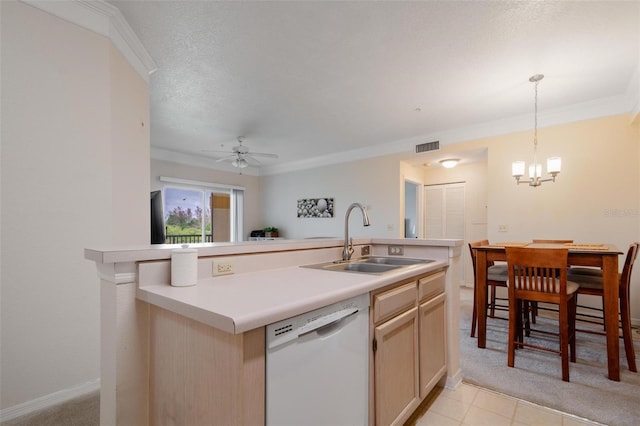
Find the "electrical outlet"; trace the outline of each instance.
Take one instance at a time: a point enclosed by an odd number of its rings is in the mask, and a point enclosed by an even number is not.
[[[403,256],[403,246],[394,246],[390,245],[389,247],[388,245],[388,254],[390,255],[394,255]]]
[[[361,256],[365,256],[370,254],[370,246],[368,245],[366,245],[361,247]]]
[[[223,259],[217,260],[213,259],[213,276],[226,275],[234,273],[233,261],[229,259]]]
[[[498,232],[508,232],[508,225],[498,225]]]

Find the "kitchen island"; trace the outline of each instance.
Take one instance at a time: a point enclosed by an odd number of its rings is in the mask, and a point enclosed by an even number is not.
[[[340,301],[435,272],[446,270],[447,386],[456,386],[460,381],[458,350],[458,274],[462,240],[374,239],[355,239],[356,258],[366,246],[372,255],[388,256],[390,249],[401,247],[404,257],[431,259],[435,261],[379,275],[318,270],[299,266],[340,259],[343,246],[342,239],[252,242],[231,244],[199,244],[191,246],[198,249],[198,284],[191,287],[170,287],[170,256],[175,246],[154,246],[102,249],[86,248],[85,257],[96,262],[101,282],[101,424],[154,424],[184,415],[184,405],[171,400],[176,398],[218,400],[217,414],[226,409],[228,417],[221,416],[215,421],[248,424],[264,424],[264,327],[269,324]],[[197,381],[197,377],[176,377],[177,364],[189,366],[191,356],[199,351],[212,357],[205,364],[214,369],[229,364],[216,374],[226,374],[226,378],[205,388],[187,389],[189,380]],[[233,275],[212,276],[214,261],[232,261]],[[174,371],[174,377],[166,373],[161,377],[153,372]]]

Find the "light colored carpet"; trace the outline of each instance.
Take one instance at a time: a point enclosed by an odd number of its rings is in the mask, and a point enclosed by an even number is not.
[[[612,426],[636,426],[640,424],[640,373],[633,373],[628,370],[621,339],[621,382],[614,382],[607,378],[606,344],[603,336],[584,333],[577,333],[577,363],[570,363],[570,383],[562,382],[561,377],[561,361],[559,356],[553,353],[524,348],[516,351],[515,368],[507,367],[507,333],[508,321],[488,318],[486,349],[477,348],[477,339],[469,337],[472,308],[472,302],[463,298],[461,305],[461,366],[464,381],[548,407]],[[557,330],[557,322],[550,318],[539,318],[535,327]],[[555,338],[544,338],[548,345],[557,346]],[[635,342],[636,359],[640,354],[640,345],[636,337]],[[579,327],[586,327],[580,322]]]
[[[95,392],[85,396],[71,400],[62,404],[11,420],[2,423],[2,426],[99,426],[99,392]]]

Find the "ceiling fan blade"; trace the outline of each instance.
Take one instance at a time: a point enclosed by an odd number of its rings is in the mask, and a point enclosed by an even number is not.
[[[278,155],[276,154],[268,153],[250,152],[249,151],[249,155],[256,156],[266,157],[271,158],[278,158]]]
[[[232,154],[220,158],[215,161],[218,162],[219,162],[232,160],[237,158],[237,156],[236,154]]]
[[[246,161],[252,165],[257,166],[261,165],[261,162],[251,156],[253,154],[248,154],[243,157]]]
[[[247,160],[247,165],[249,162],[253,165],[258,165],[262,164],[254,157],[274,158],[275,159],[279,158],[277,154],[257,152],[252,152],[247,146],[243,145],[244,136],[237,137],[238,145],[231,147],[231,151],[215,150],[202,150],[202,152],[223,154],[227,154],[226,156],[216,160],[216,162],[228,161],[232,162],[242,160]]]
[[[235,153],[231,151],[215,150],[203,150],[200,152],[216,153],[233,154],[235,155]]]

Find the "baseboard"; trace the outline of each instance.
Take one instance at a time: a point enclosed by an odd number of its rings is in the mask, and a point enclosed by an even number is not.
[[[455,390],[462,382],[463,377],[462,376],[462,371],[463,370],[459,369],[452,375],[446,375],[446,378],[444,386],[447,389]]]
[[[75,398],[82,397],[100,390],[100,378],[90,382],[71,388],[59,391],[10,407],[0,410],[0,422],[8,421],[26,415],[34,413],[43,409],[52,407],[66,402]]]

